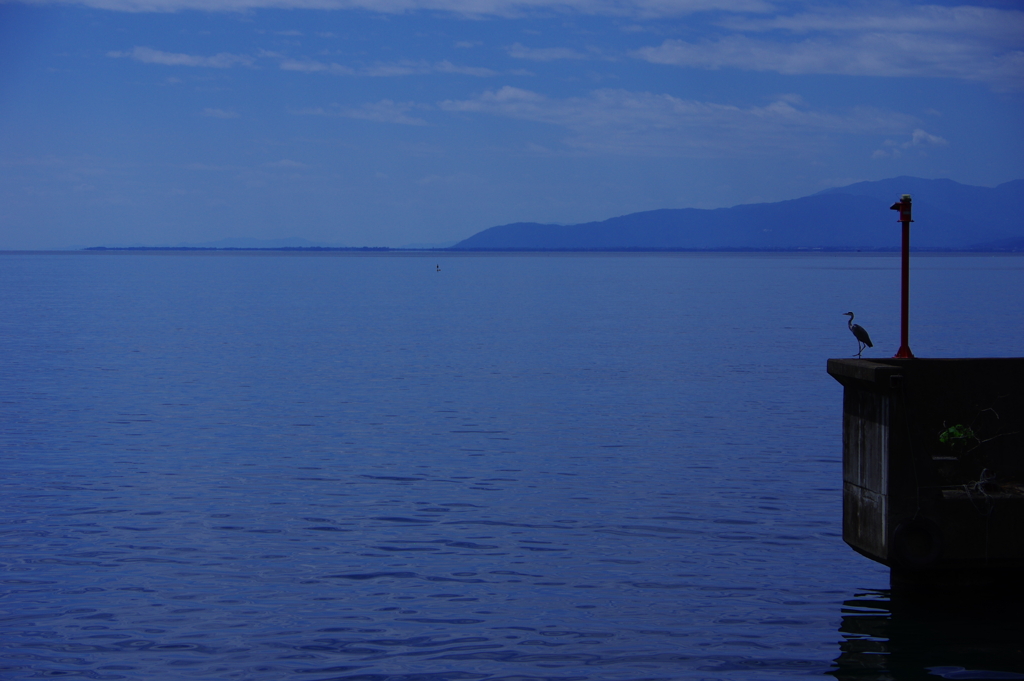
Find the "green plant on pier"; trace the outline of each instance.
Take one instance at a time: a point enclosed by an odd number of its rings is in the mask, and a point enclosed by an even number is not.
[[[979,440],[972,427],[961,424],[957,424],[947,428],[939,434],[938,438],[940,443],[946,446],[953,451],[954,455],[959,456],[962,454],[969,444],[979,443]]]
[[[940,443],[954,445],[963,443],[964,441],[977,439],[973,430],[968,426],[961,424],[957,424],[948,428],[939,435],[939,439]]]

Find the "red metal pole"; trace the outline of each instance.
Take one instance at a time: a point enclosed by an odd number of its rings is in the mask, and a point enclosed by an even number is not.
[[[909,259],[910,221],[902,221],[902,282],[901,313],[901,345],[894,358],[915,358],[909,347],[908,337],[909,333]]]

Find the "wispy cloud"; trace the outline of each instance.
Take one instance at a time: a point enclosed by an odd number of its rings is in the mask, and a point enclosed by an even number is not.
[[[239,114],[233,111],[216,108],[205,108],[202,113],[202,116],[223,119],[232,119],[239,118]]]
[[[310,167],[306,164],[288,159],[283,159],[273,162],[268,162],[261,164],[261,167],[270,168],[287,169],[296,170]]]
[[[677,16],[706,11],[761,12],[771,11],[773,4],[764,0],[22,0],[26,2],[61,4],[79,4],[99,9],[129,12],[174,12],[188,10],[219,12],[239,12],[262,8],[340,10],[358,9],[382,13],[397,14],[422,10],[447,12],[469,16],[518,16],[537,11],[567,11],[593,15],[648,17]]]
[[[637,50],[633,55],[654,63],[709,69],[732,68],[788,74],[834,74],[863,76],[944,77],[988,82],[999,89],[1024,89],[1024,12],[976,7],[929,7],[899,8],[891,15],[849,10],[795,14],[790,16],[728,17],[719,23],[734,34],[701,41],[667,40],[660,45]]]
[[[330,73],[340,75],[355,75],[355,70],[349,67],[333,63],[328,63],[311,60],[300,60],[289,58],[285,58],[280,63],[280,69],[288,71],[294,71],[310,73],[321,72]]]
[[[389,99],[385,99],[375,103],[367,103],[357,107],[350,107],[334,104],[327,108],[319,107],[295,110],[291,113],[298,115],[306,115],[339,117],[377,122],[417,126],[428,125],[425,120],[408,115],[415,108],[422,108],[412,103],[397,103]]]
[[[933,36],[904,35],[897,38],[881,34],[871,34],[840,41],[823,38],[809,39],[795,43],[785,43],[739,36],[730,36],[718,40],[690,43],[679,40],[666,40],[661,46],[639,49],[635,55],[650,62],[708,69],[733,68],[757,71],[774,71],[785,74],[835,74],[865,76],[887,76],[950,77],[968,80],[979,80],[1019,87],[1024,83],[1024,52],[993,53],[987,47],[954,42]]]
[[[216,165],[201,163],[190,163],[183,166],[185,169],[199,171],[222,172],[236,171],[240,169],[240,166],[226,165]]]
[[[479,178],[466,173],[459,173],[445,176],[434,174],[426,175],[414,181],[419,185],[458,185],[472,184],[478,182]]]
[[[519,43],[515,43],[507,49],[509,56],[519,59],[524,59],[538,61],[550,61],[566,59],[573,60],[582,60],[592,58],[592,55],[579,52],[571,48],[564,48],[560,47],[550,48],[528,48]]]
[[[571,135],[564,142],[576,150],[655,155],[701,155],[735,152],[777,151],[781,147],[822,144],[822,139],[841,134],[891,134],[910,129],[915,120],[905,115],[868,108],[859,108],[840,113],[807,110],[797,96],[783,96],[763,107],[744,107],[676,98],[670,95],[612,89],[596,90],[586,97],[554,99],[526,90],[507,86],[495,91],[488,91],[470,100],[445,100],[437,105],[444,111],[469,114],[480,113],[547,123],[565,128]]]
[[[221,53],[211,56],[203,56],[166,52],[146,47],[135,46],[130,52],[111,51],[107,53],[107,57],[122,58],[130,58],[145,63],[158,64],[170,66],[181,66],[219,68],[228,68],[238,65],[250,65],[254,62],[250,56],[227,53]]]
[[[300,60],[285,58],[280,63],[280,69],[307,72],[321,72],[334,74],[373,77],[396,77],[437,73],[446,73],[479,77],[489,77],[497,75],[496,71],[487,68],[460,66],[447,61],[434,62],[405,60],[396,62],[380,62],[355,68],[335,63],[328,63],[312,60]]]
[[[1024,31],[1024,12],[966,5],[947,7],[932,5],[904,6],[892,5],[883,13],[851,8],[821,9],[816,11],[785,15],[754,17],[733,17],[721,19],[720,26],[743,32],[763,32],[780,30],[798,33],[821,31],[844,33],[878,32],[890,34],[913,33],[943,33],[955,35],[980,37],[990,41],[1020,44]]]
[[[914,146],[930,145],[935,146],[944,146],[948,144],[946,140],[938,136],[930,134],[921,129],[914,129],[911,140],[903,144],[904,148],[908,148]]]
[[[325,73],[337,75],[375,77],[396,77],[437,73],[485,77],[497,76],[498,72],[489,68],[458,65],[446,60],[436,62],[405,60],[393,62],[380,62],[356,67],[311,59],[293,58],[277,52],[262,50],[258,52],[258,58],[278,60],[280,70],[310,73]],[[129,58],[148,64],[216,68],[229,68],[237,65],[252,66],[256,60],[251,56],[227,53],[205,56],[167,52],[147,47],[136,46],[130,51],[109,51],[106,56],[116,58]]]
[[[928,133],[922,129],[918,128],[911,133],[910,139],[901,143],[894,140],[888,139],[883,142],[883,148],[875,150],[872,155],[872,158],[898,158],[902,156],[903,151],[916,147],[941,146],[945,146],[949,143],[944,138]]]
[[[488,68],[478,67],[472,67],[455,65],[450,62],[445,60],[445,61],[438,62],[433,65],[433,70],[439,73],[449,73],[474,76],[479,77],[491,77],[497,75],[497,72]]]

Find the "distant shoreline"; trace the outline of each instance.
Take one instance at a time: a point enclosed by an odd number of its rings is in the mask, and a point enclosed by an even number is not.
[[[419,255],[554,254],[687,254],[836,254],[895,255],[900,252],[899,247],[870,249],[864,248],[722,248],[697,249],[675,248],[593,248],[587,249],[565,248],[461,248],[417,249],[382,247],[176,247],[91,247],[82,249],[28,249],[22,250],[0,249],[0,255],[67,254],[92,255],[115,254],[121,255],[138,254],[238,254],[272,254],[404,255]],[[985,254],[1024,255],[1024,249],[1018,248],[911,248],[912,252],[918,254],[948,254],[981,255]]]

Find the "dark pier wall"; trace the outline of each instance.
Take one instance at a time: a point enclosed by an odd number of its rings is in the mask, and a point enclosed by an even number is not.
[[[885,360],[829,359],[828,372],[844,386],[843,414],[844,540],[858,552],[891,568],[894,581],[950,583],[996,581],[1015,577],[1024,582],[1024,358],[990,359],[889,359]]]

